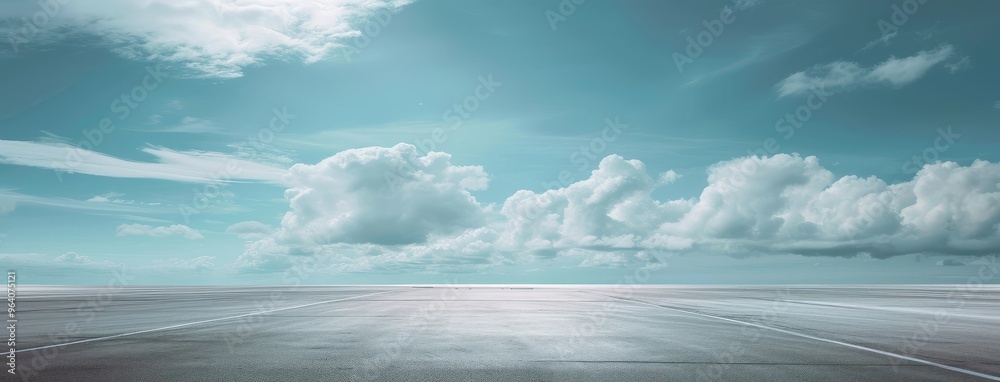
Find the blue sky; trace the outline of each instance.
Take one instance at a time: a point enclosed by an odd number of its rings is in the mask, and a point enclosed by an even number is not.
[[[0,54],[0,258],[27,282],[101,284],[124,268],[136,284],[276,284],[300,272],[316,283],[442,283],[446,282],[559,283],[617,282],[637,272],[652,272],[654,283],[964,283],[1000,249],[999,97],[988,84],[998,83],[994,14],[1000,7],[992,2],[846,1],[561,1],[295,1],[103,2],[0,2],[4,40]]]

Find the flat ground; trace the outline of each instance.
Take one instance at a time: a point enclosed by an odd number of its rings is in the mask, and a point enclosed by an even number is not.
[[[646,286],[636,290],[609,286],[507,287],[463,286],[416,287],[133,287],[117,289],[22,286],[19,298],[17,370],[23,379],[45,381],[296,381],[319,380],[344,381],[631,381],[635,380],[772,381],[838,380],[863,381],[932,381],[999,380],[1000,372],[1000,287],[984,287],[973,293],[960,286],[854,286],[850,287]]]

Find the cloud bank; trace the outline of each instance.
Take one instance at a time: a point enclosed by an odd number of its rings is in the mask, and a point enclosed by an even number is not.
[[[446,153],[431,153],[419,158],[413,146],[401,144],[391,148],[376,147],[344,151],[315,165],[295,165],[288,176],[293,186],[285,192],[291,207],[274,236],[250,243],[237,265],[250,270],[280,270],[307,261],[311,266],[342,272],[397,272],[410,271],[463,272],[484,267],[558,257],[581,259],[581,266],[618,266],[650,257],[650,253],[722,254],[736,256],[779,254],[888,257],[913,253],[982,255],[1000,252],[1000,164],[978,160],[965,167],[953,162],[928,163],[909,181],[891,184],[874,177],[836,176],[815,157],[781,154],[768,157],[751,156],[715,164],[708,169],[707,185],[696,198],[659,201],[651,196],[656,187],[668,187],[673,175],[650,176],[642,162],[611,155],[603,159],[587,179],[542,193],[522,190],[509,197],[499,209],[479,204],[469,191],[485,188],[488,175],[480,167],[452,166]],[[394,187],[389,174],[399,175],[403,181]]]

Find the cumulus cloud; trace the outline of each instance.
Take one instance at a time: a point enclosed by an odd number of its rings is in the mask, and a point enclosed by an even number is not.
[[[906,254],[982,255],[1000,251],[1000,165],[978,160],[965,167],[951,161],[924,165],[911,180],[893,184],[874,177],[836,176],[815,157],[781,154],[768,157],[751,156],[718,163],[708,168],[707,185],[696,198],[659,201],[651,196],[658,187],[668,187],[677,174],[670,171],[651,176],[642,162],[611,155],[604,158],[586,180],[540,193],[522,190],[507,198],[499,210],[480,205],[469,191],[485,188],[489,177],[481,167],[454,166],[446,153],[430,153],[420,158],[413,146],[401,144],[391,148],[374,147],[341,152],[314,165],[294,165],[286,179],[290,209],[273,235],[250,242],[236,266],[247,272],[279,271],[299,266],[336,272],[365,273],[433,272],[442,273],[468,272],[493,266],[557,258],[572,261],[576,257],[584,267],[618,267],[633,264],[659,264],[659,255],[674,253],[744,255],[787,254],[882,258]],[[263,235],[272,231],[264,222],[243,222],[230,227],[229,232]]]
[[[452,166],[449,154],[435,152],[419,157],[414,145],[400,144],[391,148],[373,147],[343,151],[314,165],[296,164],[283,179],[290,187],[284,194],[290,202],[290,210],[283,218],[277,235],[280,242],[302,244],[361,243],[390,244],[407,244],[424,242],[430,234],[453,232],[480,225],[484,222],[483,208],[468,191],[483,189],[488,185],[488,176],[480,166]]]
[[[86,264],[90,262],[89,257],[80,255],[75,252],[69,252],[59,256],[55,258],[55,261],[60,262],[78,264]]]
[[[863,253],[877,258],[913,253],[959,253],[980,254],[1000,250],[1000,189],[1000,165],[978,160],[966,168],[950,161],[925,165],[911,181],[891,185],[879,179],[848,176],[837,179],[813,157],[777,155],[769,158],[750,157],[718,165],[710,171],[709,185],[690,212],[682,220],[663,226],[664,231],[692,238],[705,248],[723,248],[768,253],[787,253],[846,256]]]
[[[664,185],[669,184],[674,182],[682,176],[678,174],[672,170],[668,170],[668,171],[661,173],[659,177],[659,182]]]
[[[234,180],[249,180],[278,182],[286,170],[282,167],[253,161],[221,153],[200,151],[176,151],[159,147],[146,147],[140,150],[156,158],[159,162],[144,162],[121,159],[100,153],[60,143],[0,140],[0,164],[6,164],[44,168],[70,173],[78,173],[105,177],[158,179],[199,183],[222,182]]]
[[[954,48],[950,45],[945,45],[930,51],[920,51],[916,55],[902,58],[891,57],[885,61],[870,68],[866,68],[857,63],[845,61],[838,61],[815,67],[807,71],[798,72],[789,76],[777,84],[777,90],[779,97],[806,94],[817,88],[832,91],[840,90],[858,86],[886,84],[899,87],[912,83],[922,77],[932,68],[953,56]]]
[[[384,24],[391,20],[392,13],[409,2],[404,0],[325,0],[307,1],[285,0],[209,0],[180,2],[165,0],[138,1],[122,0],[107,0],[99,2],[73,3],[62,5],[57,18],[53,18],[47,29],[53,31],[47,36],[32,36],[31,43],[38,44],[44,41],[57,41],[61,38],[92,36],[115,52],[127,58],[172,63],[189,70],[193,76],[223,78],[240,77],[245,67],[266,63],[266,59],[297,60],[306,63],[313,63],[333,56],[343,47],[359,36],[365,21],[376,17]],[[32,15],[10,12],[9,17],[15,19]],[[30,7],[21,7],[33,12]]]
[[[123,224],[117,227],[116,235],[121,237],[130,236],[170,237],[181,237],[192,240],[197,239],[203,239],[204,237],[200,232],[185,225],[178,224],[167,226],[160,226],[156,227],[140,224]]]
[[[239,238],[247,240],[254,240],[263,238],[274,233],[274,228],[272,227],[257,221],[244,221],[229,226],[226,230],[227,233],[236,234]]]
[[[791,207],[792,196],[817,194],[832,180],[832,174],[819,166],[816,157],[802,158],[786,155],[778,155],[770,158],[751,157],[717,164],[709,169],[708,185],[702,192],[697,202],[681,219],[665,223],[660,231],[687,238],[718,238],[759,239],[771,237],[785,222],[779,212]]]
[[[560,189],[550,190],[540,194],[525,190],[519,191],[506,200],[501,210],[506,222],[498,244],[503,250],[555,250],[573,248],[633,248],[640,244],[646,234],[665,222],[679,218],[690,208],[691,202],[686,200],[662,202],[653,199],[650,195],[660,181],[652,179],[646,171],[644,164],[637,160],[626,160],[615,154],[603,159],[589,178]],[[670,237],[662,237],[659,242],[672,241]]]
[[[291,206],[273,235],[248,243],[247,249],[237,262],[237,267],[246,272],[280,271],[307,264],[309,268],[352,273],[395,273],[407,271],[430,271],[444,273],[464,272],[510,261],[494,246],[500,234],[494,226],[498,215],[490,206],[482,206],[470,192],[487,188],[489,177],[481,166],[459,166],[452,164],[450,155],[438,151],[419,156],[415,146],[400,144],[390,148],[373,147],[343,151],[314,165],[299,164],[292,167],[284,180],[291,187],[284,193]],[[229,228],[234,232],[266,232],[264,223],[244,222]]]

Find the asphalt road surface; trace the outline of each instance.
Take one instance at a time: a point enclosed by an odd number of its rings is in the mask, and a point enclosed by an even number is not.
[[[970,291],[964,286],[854,286],[848,287],[674,286],[634,288],[603,286],[271,287],[168,287],[88,288],[22,286],[18,302],[16,377],[3,373],[8,380],[67,381],[502,381],[797,381],[820,380],[873,381],[1000,381],[1000,288],[993,286]]]

